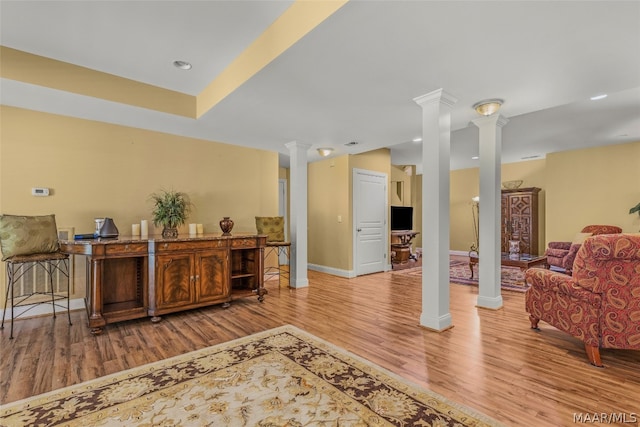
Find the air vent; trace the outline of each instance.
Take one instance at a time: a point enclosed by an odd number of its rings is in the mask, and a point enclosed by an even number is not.
[[[360,144],[356,141],[353,141],[346,143],[345,146],[354,146]]]

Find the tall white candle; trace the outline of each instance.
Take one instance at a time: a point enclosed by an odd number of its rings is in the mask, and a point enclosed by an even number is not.
[[[141,220],[140,228],[141,230],[141,234],[143,237],[147,237],[148,235],[148,221],[146,220]]]
[[[197,230],[197,225],[195,223],[191,223],[190,225],[189,223],[189,234],[191,235],[195,235]]]

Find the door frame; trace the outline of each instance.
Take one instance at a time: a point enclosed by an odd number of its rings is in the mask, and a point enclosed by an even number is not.
[[[358,196],[357,180],[359,174],[368,175],[383,178],[385,183],[384,188],[384,226],[386,230],[383,233],[383,244],[385,249],[383,253],[383,271],[388,271],[390,267],[389,256],[389,203],[388,199],[389,177],[387,173],[357,168],[353,168],[352,177],[352,216],[351,220],[352,232],[352,246],[353,250],[352,259],[353,271],[355,276],[359,276],[359,266],[357,262],[358,248],[357,228],[358,208],[357,204]]]

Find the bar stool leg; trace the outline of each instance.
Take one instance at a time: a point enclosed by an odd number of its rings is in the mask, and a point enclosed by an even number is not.
[[[63,265],[65,269],[62,273],[66,276],[67,282],[67,310],[69,325],[72,325],[70,313],[70,283],[69,258],[62,260]]]
[[[5,294],[5,299],[3,313],[2,317],[2,321],[0,325],[0,329],[4,329],[4,322],[6,313],[7,305],[9,298],[9,292],[12,286],[12,275],[10,272],[10,265],[7,265],[7,286]]]
[[[54,292],[53,272],[54,272],[56,262],[52,261],[43,261],[45,262],[38,263],[46,272],[49,278],[50,289],[52,309],[54,320],[56,317],[56,306]]]

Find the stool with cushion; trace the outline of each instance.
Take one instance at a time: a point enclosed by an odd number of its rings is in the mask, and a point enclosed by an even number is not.
[[[290,275],[289,271],[290,249],[291,243],[285,241],[284,222],[284,218],[280,216],[267,217],[255,216],[257,233],[263,235],[267,235],[266,246],[264,254],[265,275],[277,273],[280,287],[286,282],[287,287],[290,285]],[[277,267],[268,264],[268,259],[274,255],[270,255],[275,253]],[[280,264],[280,255],[286,256],[286,264]]]
[[[0,243],[2,254],[2,259],[6,264],[7,277],[4,307],[0,329],[4,329],[4,322],[7,312],[7,303],[11,302],[11,324],[10,339],[13,339],[14,319],[18,318],[39,304],[52,304],[53,317],[56,318],[56,307],[66,308],[70,326],[71,322],[69,306],[70,299],[69,290],[69,255],[59,251],[57,231],[54,215],[34,216],[0,215]],[[17,289],[19,280],[32,269],[39,267],[44,270],[47,278],[49,289],[46,282],[35,290],[21,291]],[[66,295],[55,293],[54,288],[54,277],[55,273],[60,273],[66,280]],[[27,307],[19,314],[15,315],[15,307]],[[66,299],[66,306],[59,303],[61,299]],[[47,296],[44,300],[37,296]]]

